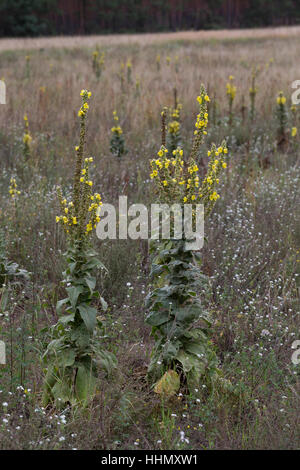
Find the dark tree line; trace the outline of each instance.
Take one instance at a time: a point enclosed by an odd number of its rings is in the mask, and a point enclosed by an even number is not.
[[[300,24],[300,0],[149,0],[0,0],[0,36],[31,36],[61,34],[90,34],[120,32],[144,32],[171,31],[193,29],[233,28],[278,25]]]

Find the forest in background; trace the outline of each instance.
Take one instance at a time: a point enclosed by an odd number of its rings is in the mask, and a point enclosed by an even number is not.
[[[0,0],[0,37],[91,34],[169,31],[232,28],[242,28],[300,24],[300,2],[296,0],[216,0],[212,1],[202,0],[57,0]]]

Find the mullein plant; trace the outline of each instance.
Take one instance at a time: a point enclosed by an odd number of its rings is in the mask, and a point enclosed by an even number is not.
[[[226,85],[226,92],[228,100],[229,112],[229,123],[230,127],[232,125],[233,117],[233,104],[236,94],[236,87],[234,84],[234,78],[231,74],[229,77],[229,81]]]
[[[140,95],[141,84],[140,79],[139,77],[136,77],[135,86],[135,97],[139,97]]]
[[[255,67],[252,71],[251,80],[251,86],[249,90],[250,104],[250,121],[253,122],[255,114],[255,101],[257,92],[256,83],[257,70]]]
[[[32,137],[29,130],[29,123],[27,114],[25,114],[24,117],[24,125],[23,144],[23,155],[25,160],[28,161],[31,155],[31,149]]]
[[[121,65],[120,70],[118,74],[118,76],[120,80],[121,93],[124,93],[125,91],[125,65],[122,61]]]
[[[111,150],[112,155],[116,156],[116,157],[120,158],[124,155],[127,154],[127,150],[125,146],[125,141],[122,128],[121,127],[119,123],[119,118],[117,114],[117,111],[113,111],[114,126],[111,129],[110,152]]]
[[[130,60],[128,60],[126,64],[127,74],[127,83],[130,84],[132,83],[132,64]]]
[[[92,398],[96,387],[96,380],[97,364],[104,366],[107,372],[116,365],[114,356],[102,349],[100,342],[95,340],[97,329],[101,324],[98,314],[98,308],[105,310],[107,306],[105,301],[95,289],[96,285],[95,270],[100,269],[105,269],[91,245],[91,236],[100,220],[99,213],[102,204],[100,194],[92,192],[93,184],[90,178],[90,165],[93,161],[93,157],[85,157],[86,123],[89,107],[88,102],[92,94],[86,90],[81,90],[82,104],[78,113],[80,120],[80,134],[79,143],[75,148],[76,158],[72,197],[69,201],[63,197],[61,188],[57,189],[61,215],[56,216],[56,221],[65,232],[67,241],[67,250],[65,257],[67,264],[67,268],[63,275],[67,297],[57,302],[58,323],[52,327],[52,340],[49,344],[43,357],[46,362],[47,368],[44,386],[43,406],[52,405],[58,408],[68,405],[85,404]]]
[[[177,103],[177,99],[175,100],[176,104],[175,107],[169,110],[169,115],[170,119],[168,123],[167,130],[167,148],[170,153],[177,149],[177,148],[181,146],[181,135],[180,131],[181,127],[180,118],[180,112],[182,108],[181,104]]]
[[[14,220],[17,225],[18,221],[18,213],[20,205],[19,204],[19,197],[21,193],[21,192],[18,188],[17,182],[15,177],[11,177],[9,187],[10,202],[11,202],[8,218],[8,220]]]
[[[161,63],[161,58],[159,54],[158,54],[156,58],[156,64],[157,70],[159,73],[160,69]]]
[[[173,238],[152,243],[151,250],[153,254],[152,268],[150,275],[153,280],[154,287],[147,297],[146,304],[148,311],[146,323],[150,325],[155,342],[148,371],[149,380],[154,383],[156,392],[167,396],[176,393],[181,383],[186,383],[190,392],[199,386],[200,381],[210,383],[218,372],[218,361],[211,340],[211,318],[204,308],[198,295],[199,292],[205,293],[209,286],[207,278],[201,273],[199,253],[186,249],[186,239],[183,226],[183,239]],[[228,152],[225,141],[217,148],[214,143],[208,152],[209,161],[206,175],[202,180],[196,160],[201,145],[207,132],[208,119],[207,106],[209,99],[203,84],[197,99],[200,107],[195,126],[193,144],[189,158],[184,159],[183,150],[179,147],[170,153],[165,145],[165,110],[162,114],[162,145],[156,157],[150,162],[151,168],[150,178],[153,180],[159,203],[178,204],[183,211],[184,204],[191,204],[195,215],[195,204],[204,204],[204,217],[208,217],[219,197],[218,188],[221,174],[227,166]]]
[[[286,98],[283,93],[284,92],[280,91],[276,99],[277,106],[276,109],[276,115],[278,124],[277,133],[277,140],[278,144],[281,144],[286,138],[286,129],[288,118],[287,120]]]
[[[290,109],[291,110],[292,120],[291,136],[292,138],[296,138],[298,132],[297,125],[297,109],[295,105],[292,105]]]
[[[179,73],[179,57],[177,56],[175,56],[174,64],[175,66],[175,72],[178,73]]]
[[[30,67],[31,57],[30,55],[26,55],[25,58],[25,78],[28,79],[30,78]]]
[[[92,59],[92,64],[93,70],[95,74],[97,79],[99,79],[100,78],[105,65],[105,53],[103,52],[100,54],[98,49],[97,49],[93,52]]]
[[[10,180],[9,191],[10,197],[11,197],[13,201],[15,201],[17,197],[21,194],[20,190],[18,190],[18,186],[15,178],[13,176]]]

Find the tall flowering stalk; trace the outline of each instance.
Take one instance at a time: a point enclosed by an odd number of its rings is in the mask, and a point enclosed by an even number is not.
[[[25,58],[25,78],[28,79],[30,78],[30,65],[31,57],[30,55],[26,55]]]
[[[132,82],[132,64],[130,60],[128,58],[127,64],[126,62],[127,76],[127,80],[128,84],[131,84]]]
[[[295,105],[292,105],[290,109],[291,110],[292,118],[292,122],[291,137],[294,138],[296,137],[298,132],[297,127],[297,109]]]
[[[181,240],[173,238],[152,245],[153,260],[151,274],[154,284],[154,288],[147,297],[146,303],[148,310],[146,321],[151,327],[155,341],[148,372],[151,381],[156,382],[155,391],[167,395],[175,393],[180,383],[176,376],[181,378],[181,382],[187,381],[190,391],[199,385],[199,381],[205,378],[209,380],[216,372],[218,362],[210,340],[211,319],[203,307],[198,292],[207,290],[208,280],[199,270],[199,254],[186,248],[186,232],[183,224],[183,236]],[[199,112],[195,126],[192,150],[188,159],[184,159],[183,150],[179,147],[169,155],[168,149],[162,144],[156,158],[150,161],[151,171],[150,176],[154,183],[159,203],[177,204],[183,212],[185,204],[191,204],[195,215],[195,204],[204,204],[204,216],[208,217],[219,197],[218,187],[222,171],[226,168],[228,151],[225,142],[217,148],[214,143],[208,152],[209,162],[206,175],[202,179],[196,160],[201,145],[207,132],[208,119],[207,106],[209,99],[203,84],[198,97]]]
[[[236,94],[236,87],[234,84],[234,78],[231,74],[229,77],[229,81],[226,85],[226,93],[228,98],[229,112],[229,123],[230,127],[232,125],[233,117],[233,104]]]
[[[167,147],[170,152],[171,152],[181,145],[181,135],[180,131],[181,127],[180,118],[180,112],[182,108],[181,104],[176,103],[175,107],[170,109],[169,112],[170,120],[168,124],[167,131]]]
[[[96,366],[98,362],[106,367],[107,372],[115,366],[115,360],[113,356],[101,349],[101,345],[94,342],[93,338],[96,332],[98,308],[105,309],[107,304],[95,289],[96,285],[95,269],[105,269],[91,246],[91,234],[100,220],[99,211],[102,204],[100,194],[92,192],[93,183],[90,178],[90,165],[93,161],[92,157],[85,157],[86,123],[89,107],[88,102],[92,94],[86,90],[81,90],[82,104],[78,113],[80,120],[80,134],[79,143],[75,146],[76,158],[72,196],[69,200],[63,197],[61,187],[57,190],[60,207],[60,215],[56,216],[56,222],[61,225],[66,234],[68,247],[65,256],[67,264],[67,268],[63,275],[67,297],[57,303],[58,322],[53,328],[51,341],[44,355],[47,365],[43,402],[45,406],[51,403],[58,407],[68,404],[84,404],[92,397],[96,384]]]
[[[117,114],[117,111],[113,111],[114,126],[111,129],[111,133],[110,148],[112,155],[116,156],[116,157],[120,158],[127,153],[127,149],[125,147],[125,141],[122,128],[121,127],[119,123],[119,118]]]
[[[250,104],[250,117],[251,123],[254,119],[255,113],[255,100],[257,92],[256,83],[257,70],[255,68],[252,70],[251,81],[251,86],[249,90]]]
[[[105,65],[105,54],[103,51],[100,55],[98,48],[93,52],[92,57],[92,64],[93,70],[95,74],[97,79],[99,79],[100,78]]]
[[[23,144],[23,154],[26,161],[28,161],[30,157],[31,153],[31,149],[32,137],[30,134],[29,127],[29,123],[27,114],[25,114],[24,117],[24,125]]]
[[[156,64],[157,70],[159,73],[160,69],[161,63],[161,58],[159,54],[158,54],[156,58]]]
[[[285,140],[287,121],[286,99],[282,91],[280,91],[277,97],[276,102],[277,104],[276,113],[278,124],[277,137],[278,135],[278,143],[280,143],[284,140]]]

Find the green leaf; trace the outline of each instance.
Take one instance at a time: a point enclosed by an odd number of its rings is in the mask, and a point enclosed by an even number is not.
[[[92,293],[95,288],[96,284],[96,278],[94,277],[86,277],[85,280],[85,282],[89,288],[91,292]]]
[[[96,325],[96,323],[97,309],[89,306],[85,304],[78,305],[78,309],[80,313],[80,315],[85,324],[87,329],[91,332],[93,331]]]
[[[100,296],[100,300],[101,304],[103,310],[106,311],[108,307],[108,305],[104,298]]]
[[[58,365],[62,367],[66,367],[71,366],[74,364],[76,356],[74,350],[70,349],[66,349],[61,352],[61,353],[58,360]]]
[[[74,321],[75,315],[73,312],[72,314],[66,315],[63,316],[59,318],[59,322],[63,324],[67,324]]]
[[[57,302],[56,307],[57,313],[60,314],[62,310],[62,308],[67,302],[68,304],[69,298],[64,298],[66,299],[63,299]]]
[[[66,290],[68,294],[70,302],[74,310],[76,307],[77,301],[80,294],[84,292],[84,287],[82,286],[72,286],[67,288],[66,289]]]
[[[96,380],[91,371],[87,369],[83,366],[79,366],[77,372],[75,388],[77,398],[81,401],[87,402],[93,398],[95,392],[96,384]]]
[[[70,262],[69,264],[69,268],[70,274],[73,274],[75,269],[77,265],[77,263],[75,260],[74,262]]]
[[[146,323],[152,326],[159,326],[169,321],[170,317],[169,311],[151,311],[146,318]]]

